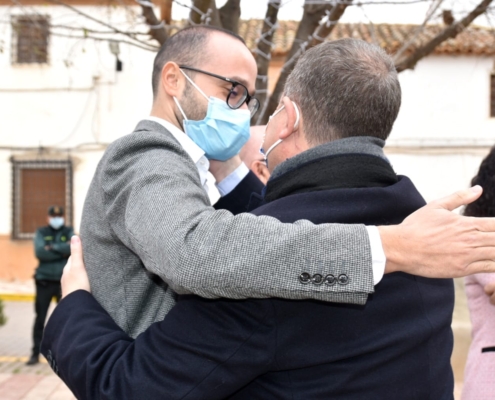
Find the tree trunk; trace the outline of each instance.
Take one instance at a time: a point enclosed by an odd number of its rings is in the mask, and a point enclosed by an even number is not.
[[[161,0],[161,7],[160,5],[161,11],[161,18],[165,23],[166,24],[170,25],[172,20],[172,8],[173,0]]]
[[[197,25],[202,24],[216,26],[221,27],[220,19],[216,5],[215,0],[193,0],[189,18],[189,25]]]
[[[317,5],[309,4],[305,4],[303,16],[298,27],[292,46],[287,56],[287,60],[290,60],[300,49],[300,45],[306,41],[315,31],[318,26],[321,19],[325,16],[326,12],[330,12],[332,8],[332,4]]]
[[[336,25],[348,6],[353,2],[351,0],[344,4],[339,4],[334,7],[332,7],[327,22],[323,24],[319,24],[310,37],[300,45],[298,50],[294,52],[293,56],[286,61],[282,69],[275,88],[268,102],[259,119],[259,124],[266,124],[270,115],[274,112],[278,104],[280,97],[283,93],[283,91],[287,78],[292,71],[299,57],[308,49],[322,42],[329,35]]]
[[[219,9],[219,15],[221,24],[223,28],[233,32],[234,33],[238,34],[239,26],[239,21],[241,12],[240,5],[240,0],[228,0],[224,6]]]
[[[454,38],[468,26],[469,26],[474,19],[487,11],[488,6],[492,3],[493,0],[483,0],[479,5],[464,18],[458,22],[447,27],[430,41],[417,49],[411,54],[396,63],[396,68],[399,73],[407,69],[413,69],[419,60],[420,60],[433,52],[436,47],[449,38]]]
[[[260,112],[256,124],[260,123],[267,98],[268,78],[268,71],[271,58],[272,42],[274,34],[277,28],[277,18],[279,9],[281,4],[281,0],[270,0],[267,7],[267,10],[260,38],[258,39],[257,48],[255,49],[258,74],[256,82],[256,96],[260,103]]]
[[[220,17],[219,11],[216,6],[216,0],[211,0],[210,5],[210,12],[208,24],[209,25],[217,27],[223,27],[221,22]]]
[[[161,45],[167,40],[168,34],[165,28],[164,22],[159,20],[158,19],[155,14],[153,7],[145,4],[140,4],[142,9],[142,14],[150,28],[149,32],[150,36],[154,39]]]

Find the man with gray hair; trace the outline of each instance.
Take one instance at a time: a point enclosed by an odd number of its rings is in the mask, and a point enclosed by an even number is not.
[[[366,305],[348,305],[308,300],[296,301],[277,299],[209,300],[196,296],[179,296],[177,304],[162,321],[154,324],[135,339],[131,339],[112,320],[88,292],[87,284],[78,284],[76,277],[84,276],[80,242],[76,237],[72,244],[73,259],[62,283],[64,299],[49,321],[43,347],[49,359],[57,358],[62,377],[79,399],[117,398],[246,399],[322,399],[439,400],[452,398],[453,378],[450,362],[452,347],[451,319],[454,299],[452,280],[422,278],[400,272],[385,275]],[[288,80],[284,96],[268,124],[263,148],[271,174],[260,206],[252,214],[274,217],[285,224],[304,219],[316,224],[333,223],[384,225],[399,224],[424,205],[424,200],[407,177],[396,175],[382,150],[400,108],[401,92],[397,74],[390,57],[377,47],[355,39],[345,39],[319,45],[303,54]],[[301,284],[334,286],[348,284],[348,275],[317,272],[303,272],[300,277]]]

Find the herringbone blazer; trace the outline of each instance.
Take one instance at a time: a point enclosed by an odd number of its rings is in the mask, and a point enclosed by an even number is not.
[[[233,299],[278,297],[292,299],[315,299],[334,302],[363,304],[373,289],[372,260],[368,236],[364,225],[321,224],[315,225],[306,220],[284,225],[273,217],[242,214],[235,215],[225,210],[214,210],[201,184],[196,166],[171,133],[155,121],[141,121],[133,133],[119,139],[108,147],[98,166],[86,197],[81,224],[81,237],[92,293],[123,330],[134,338],[154,322],[162,320],[175,303],[176,294],[194,294],[208,298],[224,297]],[[346,274],[349,278],[349,284],[329,286],[299,278],[303,271],[310,274],[335,275]]]

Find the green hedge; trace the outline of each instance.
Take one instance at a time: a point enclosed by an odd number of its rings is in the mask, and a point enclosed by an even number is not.
[[[0,298],[0,326],[4,325],[6,323],[7,319],[4,314],[4,308],[2,300]]]

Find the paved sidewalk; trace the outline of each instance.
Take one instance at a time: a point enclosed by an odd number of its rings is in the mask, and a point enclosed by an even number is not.
[[[7,324],[0,328],[0,400],[71,400],[75,398],[67,387],[53,372],[44,358],[40,356],[40,363],[33,366],[26,366],[25,364],[29,357],[32,345],[31,336],[32,325],[34,320],[34,306],[32,300],[29,300],[29,293],[26,291],[19,294],[28,296],[19,298],[29,301],[4,301],[4,312],[7,318]],[[51,305],[50,313],[56,305]],[[11,292],[8,294],[17,294]]]

